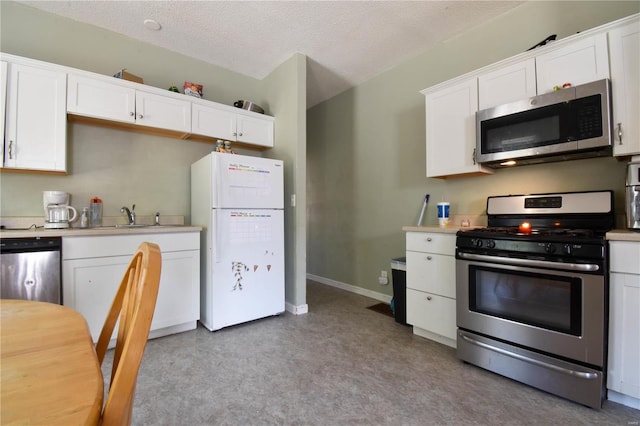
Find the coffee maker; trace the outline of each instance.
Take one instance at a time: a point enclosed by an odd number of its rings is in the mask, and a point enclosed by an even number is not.
[[[627,163],[626,192],[625,204],[626,208],[626,225],[628,229],[640,230],[640,161]]]
[[[69,206],[69,194],[63,191],[43,191],[43,204],[45,215],[44,229],[60,229],[69,228],[69,224],[75,220],[77,216],[77,212],[74,207]]]

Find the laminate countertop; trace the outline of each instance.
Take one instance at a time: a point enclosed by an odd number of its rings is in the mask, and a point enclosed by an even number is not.
[[[640,242],[640,230],[636,231],[625,229],[615,229],[606,233],[606,239],[610,241],[625,241]],[[438,233],[453,234],[462,229],[471,229],[475,228],[475,226],[464,228],[454,226],[452,227],[441,228],[438,226],[403,226],[402,230],[406,232],[421,232]]]
[[[46,237],[64,237],[87,236],[121,235],[142,234],[170,233],[187,232],[198,232],[202,231],[202,227],[198,226],[182,225],[148,225],[150,226],[130,227],[132,228],[124,227],[107,226],[88,228],[47,229],[41,227],[25,229],[0,230],[0,238],[23,238]]]
[[[635,231],[627,229],[615,229],[606,233],[606,239],[612,241],[625,241],[640,242],[640,230]]]

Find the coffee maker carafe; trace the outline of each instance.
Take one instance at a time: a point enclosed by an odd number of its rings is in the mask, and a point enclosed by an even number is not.
[[[630,162],[627,166],[626,189],[626,196],[625,200],[626,210],[626,225],[628,229],[640,230],[640,162]]]
[[[70,223],[77,218],[77,211],[71,206],[69,206],[69,194],[63,191],[43,191],[43,204],[45,215],[44,229],[57,229],[68,228]]]

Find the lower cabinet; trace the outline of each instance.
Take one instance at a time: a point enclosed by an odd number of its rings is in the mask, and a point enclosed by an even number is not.
[[[635,408],[640,410],[640,261],[640,243],[632,242],[610,241],[611,253],[609,340],[608,368],[607,385],[609,399]]]
[[[141,242],[148,241],[160,245],[162,255],[162,267],[159,291],[149,338],[159,337],[196,328],[199,317],[200,257],[200,232],[183,233],[149,234],[63,238],[62,261],[63,295],[63,304],[80,312],[87,320],[93,339],[97,340],[112,302],[125,270],[135,250]]]
[[[455,234],[423,232],[408,232],[406,238],[407,280],[406,300],[407,318],[407,323],[412,325],[414,334],[427,338],[452,347],[456,347],[456,310],[455,287]]]

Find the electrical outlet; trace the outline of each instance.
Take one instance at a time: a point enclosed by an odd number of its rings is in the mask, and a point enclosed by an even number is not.
[[[380,277],[384,278],[388,278],[387,272],[386,270],[382,270],[380,276]]]

